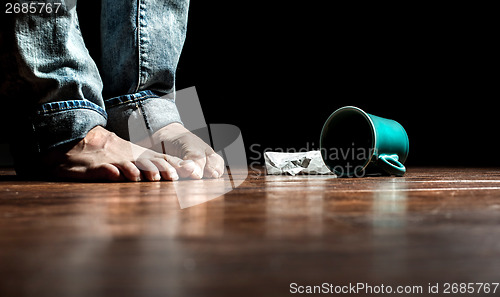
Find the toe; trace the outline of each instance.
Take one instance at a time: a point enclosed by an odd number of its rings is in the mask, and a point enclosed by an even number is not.
[[[89,168],[86,173],[91,179],[105,180],[110,181],[119,181],[123,180],[123,177],[119,169],[115,166],[111,164],[104,164],[100,166],[95,168]]]
[[[204,177],[211,178],[218,178],[222,176],[224,172],[224,160],[221,156],[216,153],[212,153],[206,157],[206,164],[204,170]]]
[[[179,177],[175,168],[166,161],[165,159],[161,158],[155,158],[150,161],[157,167],[161,175],[164,180],[177,180],[180,178]]]
[[[61,166],[55,169],[54,174],[56,177],[66,179],[88,180],[105,181],[120,181],[124,179],[117,167],[111,164],[102,164],[94,167],[90,166],[79,166],[67,167]]]
[[[207,161],[206,154],[201,151],[196,151],[188,153],[185,157],[184,155],[184,161],[189,161],[186,163],[192,162],[195,164],[193,165],[189,165],[187,166],[192,166],[194,167],[194,171],[192,173],[190,177],[194,179],[201,179],[203,176],[204,169]],[[183,162],[184,166],[187,164]]]
[[[203,175],[203,171],[198,164],[191,160],[183,160],[179,158],[173,156],[167,155],[163,155],[165,160],[173,167],[175,168],[179,176],[183,178],[201,179]]]
[[[131,162],[124,162],[116,165],[120,170],[127,180],[132,181],[141,181],[141,173],[137,166],[135,165]]]
[[[202,168],[197,162],[187,159],[189,160],[184,160],[179,163],[179,164],[184,170],[184,171],[189,173],[187,177],[194,179],[201,179],[203,176],[203,172]]]
[[[142,173],[145,178],[150,181],[157,181],[161,180],[161,176],[157,166],[150,160],[152,159],[138,159],[135,163],[137,167]]]

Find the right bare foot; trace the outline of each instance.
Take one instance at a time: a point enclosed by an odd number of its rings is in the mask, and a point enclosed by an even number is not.
[[[50,169],[50,173],[56,177],[61,178],[119,181],[125,180],[134,181],[146,180],[150,181],[167,180],[175,180],[180,177],[187,177],[196,169],[194,164],[183,162],[178,158],[149,150],[129,142],[100,126],[98,126],[89,131],[85,138],[76,143],[72,143],[59,148],[54,149],[46,154],[43,159],[45,165]]]

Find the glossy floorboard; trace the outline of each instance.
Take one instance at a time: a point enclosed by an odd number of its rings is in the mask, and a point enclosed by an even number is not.
[[[196,203],[212,197],[229,186],[244,181],[245,170],[233,172],[233,180],[215,181],[136,183],[115,183],[30,182],[18,180],[6,170],[0,172],[0,296],[291,296],[291,283],[303,286],[330,284],[344,286],[366,283],[373,286],[391,286],[395,291],[398,285],[421,287],[426,296],[430,286],[438,285],[442,295],[447,283],[500,283],[500,169],[426,168],[410,168],[405,178],[375,177],[356,179],[335,179],[328,176],[264,176],[261,170],[251,170],[246,179],[236,190],[202,204],[181,209],[177,197]],[[491,291],[465,295],[472,296],[499,296],[500,289],[491,284]],[[367,292],[362,290],[355,296],[362,296]]]

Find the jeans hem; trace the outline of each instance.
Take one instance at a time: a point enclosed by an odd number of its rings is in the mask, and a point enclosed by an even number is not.
[[[85,109],[92,110],[98,113],[102,116],[107,119],[107,114],[105,110],[99,106],[89,101],[83,100],[71,100],[67,101],[62,101],[46,103],[38,107],[35,111],[36,115],[44,115],[52,113],[62,112],[77,109]]]
[[[154,92],[149,90],[144,90],[146,91],[141,91],[137,93],[125,95],[120,96],[111,98],[104,101],[105,103],[106,108],[111,108],[120,105],[124,104],[140,102],[140,101],[152,98],[159,98],[160,96]]]
[[[39,152],[42,152],[60,145],[84,138],[90,130],[99,125],[106,126],[108,116],[105,110],[99,106],[89,101],[83,100],[72,100],[68,101],[63,101],[47,103],[43,104],[37,108],[34,115],[31,119],[33,134],[33,140],[37,147]]]
[[[173,93],[162,95],[149,90],[145,90],[137,93],[120,96],[105,100],[105,103],[109,119],[107,128],[122,138],[133,141],[139,137],[150,135],[169,124],[176,122],[182,124],[182,122],[173,97]],[[139,129],[136,127],[144,127]]]

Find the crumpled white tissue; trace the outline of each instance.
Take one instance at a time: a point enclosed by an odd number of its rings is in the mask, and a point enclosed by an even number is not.
[[[324,163],[320,151],[309,151],[307,152],[292,153],[276,152],[265,152],[264,157],[267,174],[272,175],[288,174],[293,176],[300,173],[305,174],[329,174],[334,175]]]

